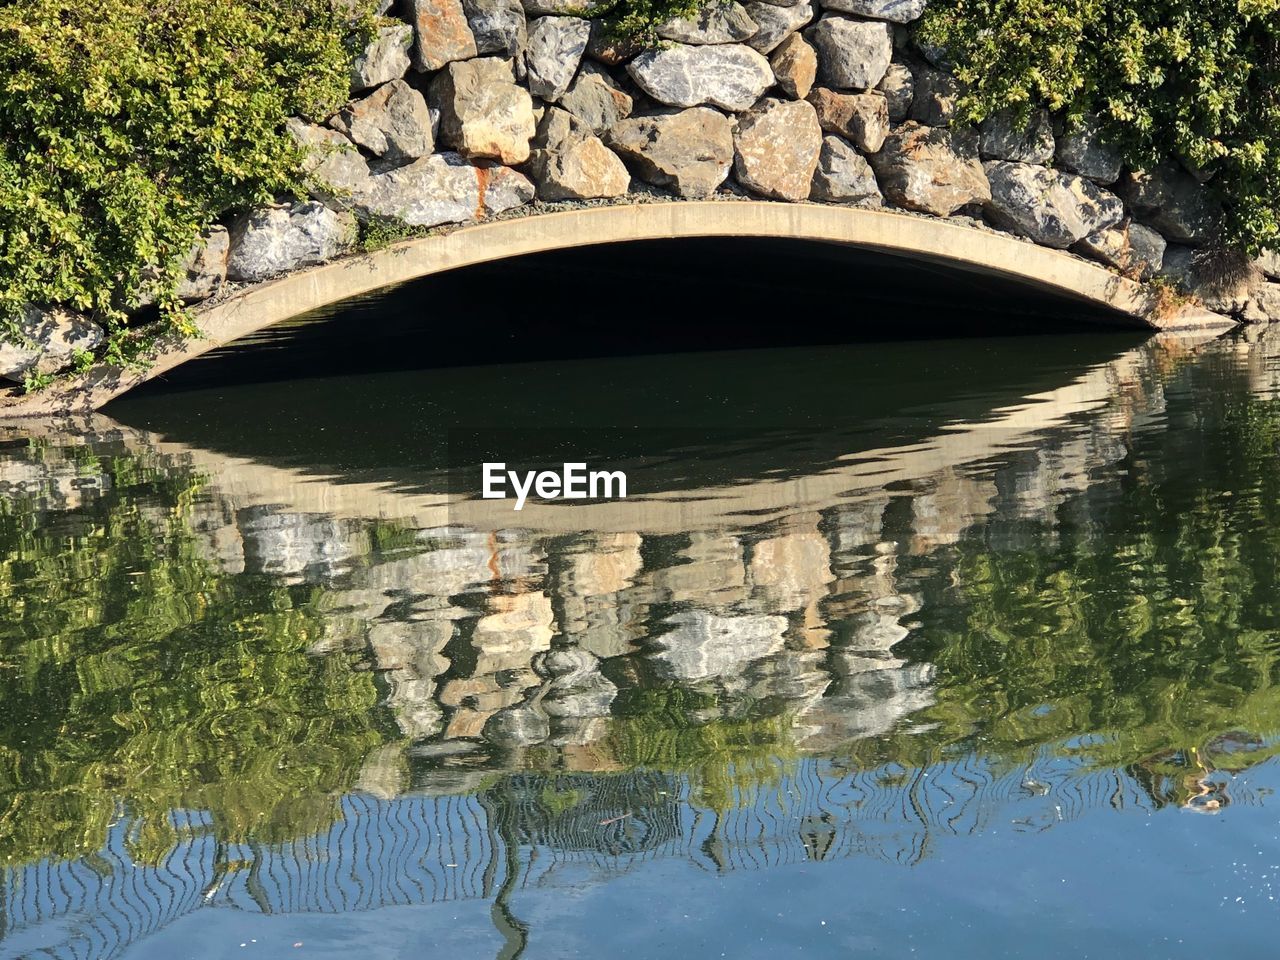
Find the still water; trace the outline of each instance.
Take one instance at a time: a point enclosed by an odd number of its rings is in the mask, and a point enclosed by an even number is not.
[[[0,446],[0,957],[418,957],[1193,957],[1274,949],[1280,909],[1280,339],[1137,340],[1090,335],[779,350],[328,377],[142,396],[63,430],[9,431]],[[524,511],[458,494],[468,441],[514,444],[508,459],[575,453],[572,436],[629,466],[627,501],[531,505]]]

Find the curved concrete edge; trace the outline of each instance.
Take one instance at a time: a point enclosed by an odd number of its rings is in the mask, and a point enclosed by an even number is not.
[[[1007,235],[922,216],[837,206],[759,201],[690,201],[592,207],[474,224],[310,268],[246,288],[224,300],[194,310],[201,337],[187,340],[170,339],[158,345],[146,369],[102,367],[31,396],[0,398],[0,418],[67,415],[88,412],[195,357],[294,316],[384,288],[452,269],[542,252],[631,241],[709,237],[744,237],[819,241],[844,244],[1026,282],[1036,288],[1110,309],[1133,325],[1155,330],[1225,328],[1235,325],[1229,319],[1192,305],[1158,314],[1156,292],[1090,262]]]

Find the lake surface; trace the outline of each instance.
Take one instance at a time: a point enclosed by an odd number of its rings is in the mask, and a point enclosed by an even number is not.
[[[1207,341],[1104,335],[943,340],[323,376],[142,395],[69,427],[0,435],[0,958],[420,957],[1194,957],[1273,950],[1280,917],[1280,335]],[[587,456],[628,469],[627,500],[512,505],[475,499],[480,457],[538,462]]]

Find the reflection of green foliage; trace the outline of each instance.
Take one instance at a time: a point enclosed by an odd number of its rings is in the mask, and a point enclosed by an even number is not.
[[[541,791],[539,795],[539,802],[553,817],[558,816],[575,807],[582,802],[585,796],[583,791],[575,789],[559,790],[554,783],[548,783]]]
[[[143,820],[134,855],[153,863],[177,838],[168,814],[175,807],[208,810],[221,840],[283,839],[323,827],[337,813],[331,794],[347,787],[360,760],[382,737],[371,725],[377,696],[370,674],[353,672],[342,658],[307,655],[323,629],[306,592],[296,593],[260,577],[227,575],[202,555],[191,525],[200,480],[180,470],[160,469],[136,457],[118,457],[105,464],[108,491],[68,512],[43,515],[32,501],[0,499],[0,744],[0,846],[10,862],[52,854],[65,856],[95,848],[123,802]]]
[[[984,749],[1012,763],[1024,760],[1045,745],[1081,755],[1094,764],[1193,773],[1252,764],[1280,748],[1263,748],[1255,736],[1280,730],[1280,600],[1276,594],[1280,562],[1280,404],[1237,393],[1208,399],[1199,391],[1196,428],[1134,436],[1126,478],[1115,486],[1092,491],[1086,523],[1061,523],[1058,541],[1038,537],[1034,549],[992,550],[976,535],[960,543],[947,593],[925,601],[925,628],[912,653],[937,663],[941,685],[937,705],[920,717],[937,725],[931,732],[862,748],[885,759],[928,761],[949,743],[979,738]],[[1234,738],[1255,738],[1248,751],[1233,752],[1220,747]]]
[[[614,709],[617,714],[611,724],[607,740],[613,757],[626,766],[689,774],[693,802],[711,809],[724,810],[747,801],[757,788],[777,782],[783,770],[781,765],[796,754],[790,738],[792,723],[788,715],[764,714],[733,718],[699,719],[694,714],[717,709],[715,696],[678,687],[624,691]]]

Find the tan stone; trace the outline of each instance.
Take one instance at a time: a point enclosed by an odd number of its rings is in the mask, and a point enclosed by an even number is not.
[[[770,64],[774,72],[779,88],[791,99],[804,99],[808,96],[816,77],[817,65],[816,51],[798,34],[792,34],[770,55]]]
[[[821,147],[822,136],[815,109],[807,101],[787,101],[767,98],[740,119],[734,135],[736,177],[745,187],[765,197],[794,201],[808,198]]]
[[[411,53],[414,68],[420,71],[435,71],[454,61],[464,60],[477,56],[478,49],[460,0],[407,0],[407,15],[414,28],[414,40]]]
[[[842,135],[863,153],[875,153],[880,150],[890,129],[888,102],[884,95],[878,92],[856,94],[844,93],[825,88],[815,88],[808,96],[808,100],[814,107],[823,131]]]
[[[686,110],[620,120],[608,132],[604,141],[634,166],[636,173],[648,182],[671,188],[683,198],[703,198],[713,193],[726,177],[733,162],[733,120],[709,107],[696,107]]]
[[[440,109],[440,139],[466,157],[496,159],[505,164],[524,163],[530,157],[530,142],[535,132],[533,101],[527,90],[515,83],[510,62],[496,58],[481,58],[450,64],[433,79],[431,90],[433,103]]]

